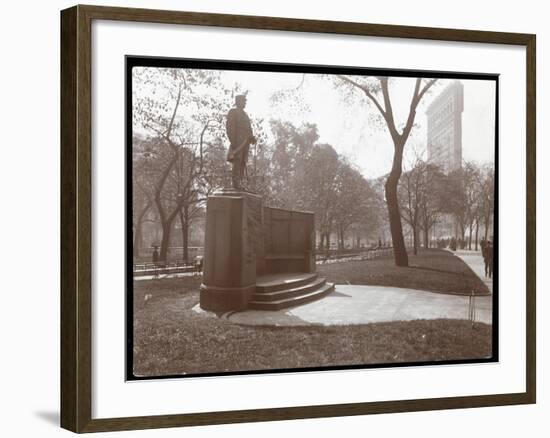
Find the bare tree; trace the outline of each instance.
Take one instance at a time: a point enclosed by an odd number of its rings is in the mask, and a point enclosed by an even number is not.
[[[151,185],[151,157],[150,150],[154,145],[154,141],[147,141],[138,136],[134,136],[132,150],[132,170],[133,181],[132,200],[133,212],[132,216],[134,237],[133,242],[133,249],[134,257],[138,257],[141,251],[143,239],[143,225],[149,212],[151,212],[154,202],[152,197],[153,189]]]
[[[464,192],[465,205],[465,223],[468,230],[468,249],[472,250],[472,240],[474,232],[474,228],[478,229],[479,225],[480,211],[480,201],[482,192],[480,168],[474,162],[464,161],[462,175],[463,179],[462,183]]]
[[[402,172],[403,150],[413,128],[417,109],[423,97],[434,84],[436,79],[417,78],[415,84],[410,103],[408,115],[404,125],[401,129],[395,121],[388,83],[389,77],[379,77],[365,79],[361,77],[338,75],[339,80],[360,91],[374,106],[384,121],[393,143],[394,149],[392,167],[385,184],[385,193],[394,250],[394,257],[396,266],[408,266],[408,257],[405,245],[397,192],[398,185]]]
[[[443,205],[446,194],[444,189],[445,185],[445,176],[438,166],[428,163],[424,163],[423,168],[423,185],[422,183],[423,195],[420,204],[420,226],[423,233],[424,248],[429,248],[429,236],[431,231],[438,221],[443,210]]]
[[[492,166],[486,166],[481,169],[480,175],[481,179],[479,184],[481,189],[479,204],[480,224],[482,223],[484,227],[484,240],[488,240],[488,232],[493,220],[494,210],[494,185],[495,181],[494,176],[494,170]]]
[[[407,223],[410,226],[413,238],[413,254],[416,255],[418,253],[420,220],[421,216],[421,207],[424,203],[423,197],[425,196],[424,183],[424,166],[422,161],[418,161],[410,171],[403,173],[398,192],[400,204],[400,213],[402,217]]]
[[[156,139],[156,147],[153,152],[154,160],[154,178],[152,198],[158,215],[162,231],[159,260],[166,260],[175,218],[179,215],[186,233],[189,223],[189,210],[192,204],[200,202],[201,182],[204,171],[206,136],[220,137],[223,116],[230,102],[217,94],[224,92],[218,81],[218,73],[200,70],[172,69],[143,69],[134,70],[135,79],[134,102],[134,125],[140,126],[152,137]],[[211,93],[204,93],[205,88],[210,89]],[[196,87],[201,91],[194,93]]]
[[[332,233],[334,224],[335,210],[338,198],[337,187],[337,175],[341,164],[338,155],[332,146],[327,144],[314,145],[311,155],[303,167],[304,174],[303,185],[301,191],[302,204],[304,208],[314,212],[321,238],[320,248],[330,249],[330,237]]]
[[[375,221],[375,193],[370,184],[346,159],[340,157],[340,163],[339,170],[336,176],[336,191],[337,195],[334,207],[334,214],[333,216],[337,231],[339,248],[343,249],[347,231],[353,224],[368,224]],[[361,228],[356,226],[356,229]]]

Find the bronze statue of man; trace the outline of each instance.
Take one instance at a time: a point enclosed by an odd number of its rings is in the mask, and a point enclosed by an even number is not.
[[[244,109],[246,105],[246,95],[237,95],[235,98],[235,107],[230,110],[227,115],[226,126],[226,131],[230,144],[226,160],[232,163],[232,184],[234,189],[242,189],[242,182],[245,174],[250,144],[255,144],[256,140],[252,131],[250,119]]]

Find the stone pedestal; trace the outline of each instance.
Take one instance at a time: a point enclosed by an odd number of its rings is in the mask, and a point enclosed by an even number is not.
[[[262,200],[261,196],[246,192],[229,189],[223,189],[208,197],[206,214],[205,247],[203,270],[203,281],[200,292],[200,305],[202,309],[218,312],[244,310],[247,306],[256,290],[256,275],[261,266],[257,266],[257,260],[264,260],[261,256],[263,244],[262,229]]]

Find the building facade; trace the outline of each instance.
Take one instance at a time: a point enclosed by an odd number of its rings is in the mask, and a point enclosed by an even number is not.
[[[460,168],[462,163],[462,114],[464,106],[463,101],[464,98],[463,85],[460,81],[454,81],[445,88],[434,100],[429,106],[426,112],[428,125],[427,134],[428,161],[432,163],[440,166],[444,173],[448,173]]]

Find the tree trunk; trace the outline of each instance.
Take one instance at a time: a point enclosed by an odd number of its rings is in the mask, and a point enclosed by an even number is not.
[[[185,262],[188,260],[188,245],[189,223],[189,216],[188,207],[184,206],[179,212],[180,223],[181,227],[182,235],[182,257]]]
[[[418,235],[417,226],[413,227],[412,226],[413,242],[413,254],[416,255],[417,255],[418,251]]]
[[[479,226],[479,221],[477,221],[476,224],[475,242],[475,251],[478,251],[478,244]]]
[[[162,237],[159,255],[159,261],[166,262],[167,260],[169,246],[172,227],[172,221],[167,221],[162,223]]]
[[[183,239],[183,257],[184,261],[188,261],[189,254],[188,253],[188,244],[189,228],[189,224],[188,220],[184,220]]]
[[[429,228],[426,223],[423,230],[424,238],[424,245],[425,249],[428,249],[429,247]]]
[[[490,223],[490,218],[489,216],[485,218],[485,225],[484,240],[487,241],[488,235],[488,231]]]
[[[138,220],[135,230],[134,234],[133,249],[133,254],[134,258],[136,258],[140,256],[141,246],[142,248],[143,234],[142,220]]]
[[[143,240],[143,221],[146,215],[152,204],[151,200],[146,205],[141,211],[138,216],[136,225],[135,230],[133,248],[133,257],[139,257],[142,246]]]
[[[385,193],[390,225],[390,229],[392,240],[394,259],[396,266],[404,267],[408,267],[408,256],[405,245],[398,201],[397,190],[399,180],[402,170],[402,159],[403,147],[396,145],[395,149],[392,169],[385,183]]]
[[[469,238],[468,249],[471,250],[472,250],[472,241],[473,227],[473,223],[470,223],[469,228]]]

